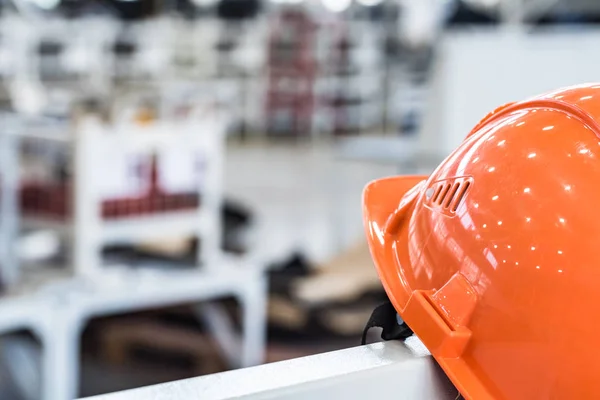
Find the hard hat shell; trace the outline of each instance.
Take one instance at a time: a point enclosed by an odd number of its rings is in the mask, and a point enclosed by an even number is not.
[[[559,90],[521,102],[505,105],[484,118],[453,153],[429,176],[405,176],[375,180],[365,188],[363,202],[365,227],[373,259],[388,296],[399,314],[426,346],[464,397],[468,399],[579,399],[600,398],[600,202],[600,101],[600,85],[589,84]]]

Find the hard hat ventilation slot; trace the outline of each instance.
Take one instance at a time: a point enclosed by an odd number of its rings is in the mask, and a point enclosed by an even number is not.
[[[465,196],[470,185],[470,181],[465,181],[461,186],[456,197],[454,204],[452,207],[452,211],[455,213]]]
[[[470,187],[472,182],[469,177],[454,177],[435,183],[428,189],[427,196],[427,206],[450,216],[454,214],[462,203]]]
[[[449,183],[444,185],[442,183],[443,188],[440,193],[437,199],[433,201],[435,202],[439,205],[441,205],[444,201],[447,194],[451,187],[451,183],[450,185]]]
[[[442,190],[444,185],[442,184],[438,184],[436,188],[433,195],[430,200],[432,201],[430,202],[435,202],[437,199]]]
[[[447,197],[446,201],[444,203],[443,207],[448,209],[453,200],[460,186],[460,182],[455,182],[452,188]]]

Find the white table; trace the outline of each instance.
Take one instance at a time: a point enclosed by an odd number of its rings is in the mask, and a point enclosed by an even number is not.
[[[5,298],[0,301],[0,333],[9,332],[21,329],[31,329],[39,338],[42,343],[42,399],[53,400],[67,400],[76,398],[79,374],[79,347],[81,331],[90,318],[188,303],[196,303],[228,296],[232,296],[239,300],[243,315],[243,333],[235,336],[229,324],[217,307],[206,305],[200,314],[204,317],[220,346],[233,367],[245,367],[260,364],[263,360],[265,341],[266,283],[264,274],[257,268],[248,268],[247,262],[237,267],[234,260],[223,259],[220,272],[144,270],[133,270],[122,268],[108,268],[96,277],[69,278],[58,280],[22,297]]]

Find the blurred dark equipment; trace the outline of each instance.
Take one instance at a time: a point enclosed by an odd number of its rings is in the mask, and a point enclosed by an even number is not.
[[[162,3],[152,0],[136,0],[132,1],[112,0],[106,0],[111,7],[115,9],[120,19],[131,21],[139,20],[153,16],[155,16],[160,10],[159,8]]]
[[[312,342],[331,343],[348,340],[357,344],[357,339],[362,331],[364,323],[375,306],[386,300],[385,292],[371,271],[372,267],[368,260],[369,252],[362,241],[333,259],[325,265],[318,266],[311,262],[300,252],[293,253],[287,260],[271,266],[269,274],[270,301],[269,306],[269,342],[293,346],[299,342],[305,345]],[[325,285],[330,288],[332,295],[322,296],[319,293]]]
[[[119,13],[113,2],[109,2],[102,0],[88,0],[84,1],[78,0],[62,0],[57,7],[56,11],[68,18],[74,18],[86,16],[94,16],[94,17],[103,15],[106,16],[119,17]]]
[[[234,21],[255,18],[261,11],[263,6],[261,0],[221,0],[217,5],[217,14],[221,19]]]
[[[459,1],[452,15],[447,23],[449,26],[470,25],[488,25],[497,24],[499,21],[499,16],[497,11],[483,11],[475,9],[469,5],[461,1]]]

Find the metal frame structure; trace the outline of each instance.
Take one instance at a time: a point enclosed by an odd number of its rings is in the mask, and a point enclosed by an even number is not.
[[[137,389],[92,397],[87,400],[148,400],[159,399],[182,400],[201,398],[205,400],[238,399],[305,399],[324,400],[345,398],[360,399],[395,398],[421,400],[427,399],[446,400],[456,400],[458,392],[415,336],[411,337],[407,343],[399,342],[380,343],[269,364]]]
[[[262,363],[265,343],[266,280],[261,267],[247,260],[227,257],[220,250],[220,230],[221,178],[225,123],[222,119],[203,124],[196,118],[178,126],[159,124],[142,132],[122,127],[109,131],[98,121],[84,118],[78,125],[74,136],[55,136],[42,132],[28,131],[26,126],[13,118],[8,118],[7,128],[0,136],[5,143],[0,159],[3,186],[2,193],[4,202],[0,208],[0,233],[5,244],[1,251],[6,254],[15,247],[19,233],[17,200],[19,171],[18,154],[20,140],[28,135],[44,140],[60,141],[72,144],[76,173],[74,193],[75,210],[71,221],[60,223],[37,220],[37,225],[47,228],[57,228],[73,240],[73,276],[50,276],[49,281],[33,287],[20,287],[18,273],[20,269],[16,257],[8,257],[2,268],[9,280],[11,296],[0,299],[0,334],[29,328],[42,342],[42,398],[50,400],[68,400],[76,397],[79,366],[79,336],[87,321],[94,317],[186,303],[195,303],[233,295],[240,303],[242,312],[242,334],[238,335],[222,309],[213,303],[197,307],[198,314],[207,323],[232,367],[243,367]],[[100,212],[101,201],[95,177],[103,162],[96,155],[101,146],[120,146],[143,151],[163,146],[174,141],[182,141],[187,144],[196,143],[206,156],[204,180],[197,190],[202,193],[202,204],[197,211],[182,212],[107,222],[102,220]],[[182,271],[163,269],[159,270],[129,269],[125,266],[103,267],[101,260],[101,245],[118,240],[138,241],[166,234],[195,234],[203,241],[202,252],[198,254],[198,268]],[[27,274],[43,272],[39,268]]]

